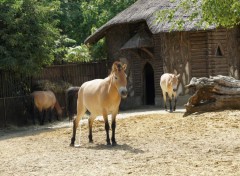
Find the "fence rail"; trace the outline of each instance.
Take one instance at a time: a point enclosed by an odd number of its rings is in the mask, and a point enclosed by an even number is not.
[[[37,76],[31,77],[26,77],[15,75],[14,73],[0,70],[0,128],[1,128],[9,124],[20,126],[26,124],[29,117],[28,109],[29,103],[29,98],[27,98],[29,94],[32,90],[33,82],[40,80],[46,80],[54,82],[57,81],[63,81],[68,83],[74,86],[79,86],[83,83],[89,80],[106,77],[108,75],[109,63],[108,61],[100,61],[102,62],[83,63],[77,64],[57,65],[45,68]],[[58,92],[56,95],[61,105],[65,106],[65,101],[64,92],[60,93]]]

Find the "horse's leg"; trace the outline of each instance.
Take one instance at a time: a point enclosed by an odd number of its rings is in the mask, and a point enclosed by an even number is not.
[[[49,108],[48,111],[49,119],[48,117],[50,123],[51,121],[52,123],[53,115],[53,109]]]
[[[82,102],[78,102],[77,109],[77,116],[73,121],[73,134],[71,140],[70,146],[74,146],[76,134],[76,130],[79,124],[79,122],[81,118],[85,113],[86,112],[86,108],[83,106]]]
[[[174,104],[173,111],[177,110],[176,109],[176,103],[177,101],[176,92],[173,92]]]
[[[109,124],[108,119],[108,115],[107,114],[103,114],[103,116],[105,123],[106,137],[107,135],[106,139],[107,145],[111,145],[110,141],[109,132],[110,127]]]
[[[167,107],[166,102],[167,92],[163,92],[164,105],[165,110],[167,111]]]
[[[40,117],[40,125],[44,125],[44,110],[40,110],[42,111],[39,111]]]
[[[89,139],[89,143],[93,143],[92,134],[92,127],[95,117],[91,115],[88,120],[89,126],[89,137],[88,135]]]
[[[112,117],[112,140],[111,138],[112,142],[112,146],[116,146],[117,144],[116,139],[115,141],[115,136],[116,122],[116,114],[113,114]]]
[[[168,94],[169,100],[170,112],[173,112],[172,107],[172,93],[171,96]]]
[[[37,111],[37,109],[34,104],[33,108],[32,119],[33,124],[35,125],[36,123],[35,124],[35,119]]]

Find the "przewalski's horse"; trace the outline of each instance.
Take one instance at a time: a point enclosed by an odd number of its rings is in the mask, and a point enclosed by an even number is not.
[[[61,118],[62,116],[62,109],[59,104],[56,98],[54,93],[51,91],[34,91],[31,95],[33,99],[34,103],[34,110],[32,116],[34,125],[35,123],[35,118],[36,110],[38,110],[40,118],[39,119],[40,125],[43,125],[44,123],[45,117],[47,113],[48,110],[50,110],[50,114],[49,121],[51,121],[52,117],[52,112],[55,107],[56,110],[58,115],[57,119]]]
[[[165,110],[167,110],[166,99],[168,95],[170,107],[170,112],[172,112],[176,110],[177,95],[176,90],[177,92],[178,83],[178,79],[180,76],[180,74],[176,75],[174,74],[166,73],[162,75],[160,79],[160,86],[162,90],[164,100],[164,104]],[[173,97],[175,102],[172,110],[172,103],[171,105],[172,99]]]
[[[73,122],[73,134],[71,140],[70,146],[74,146],[75,139],[76,135],[76,130],[79,124],[80,118],[84,115],[87,110],[90,112],[90,116],[88,120],[89,128],[89,142],[91,143],[93,142],[92,133],[92,125],[94,120],[97,116],[102,115],[104,119],[105,123],[106,137],[107,145],[111,145],[109,134],[110,127],[108,121],[108,114],[112,114],[112,122],[111,126],[112,130],[112,135],[111,140],[113,146],[117,144],[115,139],[116,117],[118,112],[121,98],[127,98],[127,90],[126,86],[127,84],[127,80],[125,72],[127,65],[117,61],[112,64],[112,70],[109,76],[104,79],[97,79],[90,81],[84,83],[80,88],[78,93],[77,108],[77,116]]]
[[[65,93],[66,102],[66,106],[67,114],[69,118],[69,122],[70,121],[74,118],[72,117],[77,114],[77,104],[78,92],[80,87],[71,87],[67,89]]]

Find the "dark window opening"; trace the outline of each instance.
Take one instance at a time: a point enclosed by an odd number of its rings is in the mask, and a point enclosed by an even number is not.
[[[144,94],[145,104],[148,105],[154,105],[155,103],[155,93],[154,76],[154,71],[152,67],[149,63],[147,63],[144,68],[144,80],[145,84],[144,82],[145,90]]]
[[[216,52],[216,56],[223,56],[223,54],[221,49],[218,45]]]

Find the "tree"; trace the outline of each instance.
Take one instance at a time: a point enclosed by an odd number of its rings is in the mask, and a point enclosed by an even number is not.
[[[87,37],[97,30],[100,27],[113,17],[118,13],[123,10],[136,1],[137,0],[121,0],[123,1],[115,0],[90,0],[92,1],[86,0],[61,0],[61,8],[60,23],[59,27],[61,28],[61,34],[66,35],[70,38],[76,40],[78,45],[81,45]],[[90,48],[90,52],[92,53],[93,58],[97,58],[97,59],[106,57],[106,53],[104,50],[105,41],[103,40]]]
[[[30,75],[35,73],[45,65],[51,64],[54,58],[52,52],[55,44],[54,41],[59,37],[59,31],[57,27],[58,20],[57,17],[59,6],[60,5],[58,0],[52,0],[54,1],[46,0],[41,1],[35,0],[1,0],[0,3],[0,65],[0,69],[10,70],[27,75]]]
[[[235,26],[240,24],[240,1],[238,0],[182,0],[169,0],[170,5],[176,7],[172,8],[160,10],[157,18],[157,22],[172,22],[172,29],[182,29],[185,23],[192,21],[198,21],[196,25],[206,27],[213,25],[217,27],[222,27],[231,28]]]
[[[70,62],[88,62],[92,60],[91,55],[90,57],[89,47],[86,45],[82,44],[82,45],[74,47],[70,47],[67,51],[67,53],[64,59],[65,61]]]

